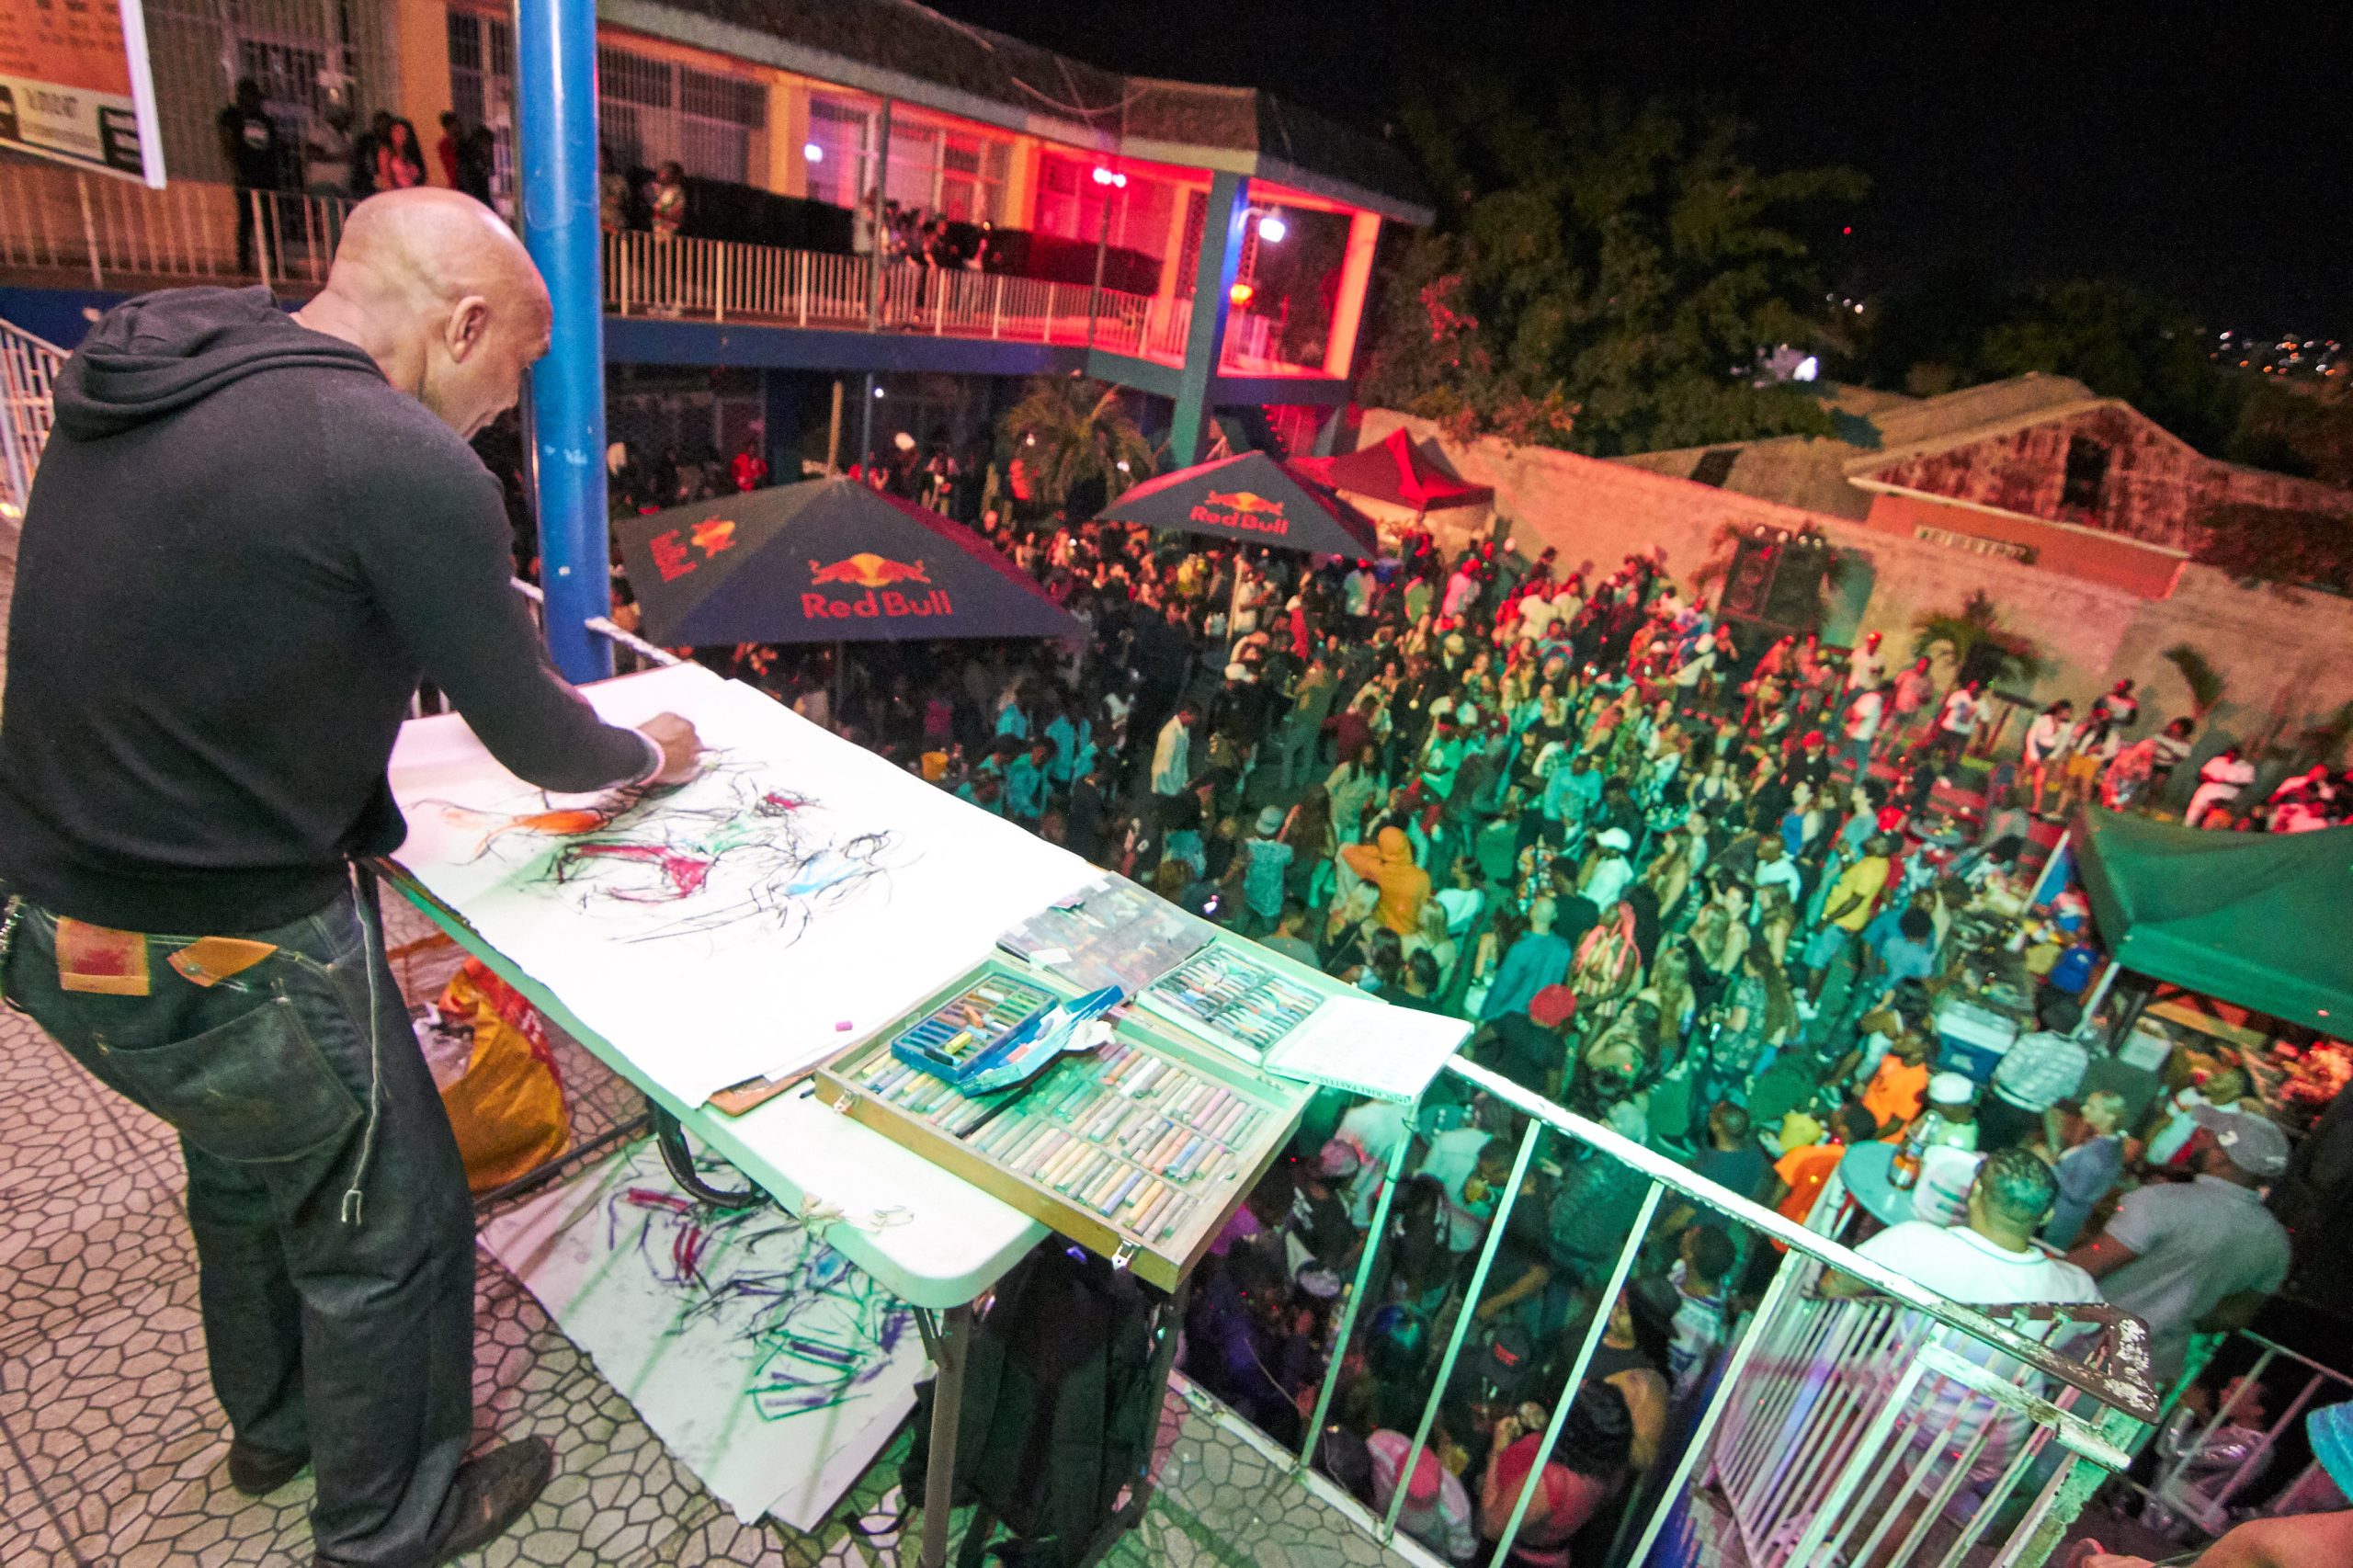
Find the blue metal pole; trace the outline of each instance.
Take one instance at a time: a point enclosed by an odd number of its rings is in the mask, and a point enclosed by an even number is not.
[[[531,466],[538,506],[548,644],[558,669],[575,683],[612,674],[610,646],[586,631],[585,621],[610,613],[600,257],[599,163],[596,119],[595,0],[517,0],[515,50],[523,236],[548,286],[553,309],[551,347],[530,375]]]
[[[1212,178],[1198,262],[1193,303],[1173,419],[1169,462],[1172,468],[1188,466],[1199,460],[1228,319],[1230,292],[1238,274],[1248,215],[1249,180],[1232,172],[1217,172]]]

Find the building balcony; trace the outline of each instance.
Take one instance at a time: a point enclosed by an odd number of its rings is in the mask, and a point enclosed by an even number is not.
[[[870,256],[627,231],[605,235],[602,284],[608,312],[620,318],[922,337],[1078,349],[1088,357],[1114,356],[1170,370],[1184,364],[1193,301],[1005,274],[885,264],[878,290]],[[177,180],[160,191],[47,165],[0,163],[0,283],[124,294],[187,284],[260,284],[301,299],[324,282],[348,203],[338,199]],[[1320,368],[1290,361],[1280,319],[1234,309],[1228,319],[1218,374],[1254,381],[1329,382]]]

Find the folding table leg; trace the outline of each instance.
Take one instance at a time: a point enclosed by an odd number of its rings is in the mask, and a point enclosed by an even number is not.
[[[934,1388],[919,1558],[920,1568],[946,1568],[951,1517],[959,1426],[972,1320],[972,1308],[967,1304],[944,1311],[929,1346],[938,1369]]]

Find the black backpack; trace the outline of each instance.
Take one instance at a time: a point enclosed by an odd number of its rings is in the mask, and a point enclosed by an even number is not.
[[[984,1536],[998,1522],[1011,1534],[986,1548],[1019,1568],[1078,1568],[1115,1517],[1123,1489],[1131,1489],[1130,1514],[1141,1514],[1142,1479],[1157,1429],[1166,1379],[1155,1379],[1154,1307],[1164,1299],[1100,1258],[1050,1242],[1007,1276],[972,1330],[959,1429],[954,1502],[980,1506],[972,1528]],[[901,1474],[904,1497],[920,1499],[927,1465],[933,1384],[920,1390],[914,1442]],[[981,1543],[968,1539],[961,1561],[978,1562]],[[1167,1334],[1176,1333],[1174,1315],[1162,1314]]]

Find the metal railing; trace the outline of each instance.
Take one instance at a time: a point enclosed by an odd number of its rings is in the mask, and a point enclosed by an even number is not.
[[[1629,1515],[1614,1561],[1629,1563],[1739,1562],[1749,1568],[1821,1568],[1848,1562],[1880,1568],[1986,1562],[2018,1568],[2042,1563],[2095,1488],[2123,1467],[2158,1405],[2147,1377],[2146,1329],[2138,1320],[2098,1307],[2019,1307],[2004,1322],[1946,1300],[1829,1238],[1845,1199],[1830,1183],[1805,1227],[1727,1191],[1673,1161],[1465,1061],[1447,1073],[1524,1119],[1513,1172],[1499,1196],[1400,1473],[1407,1475],[1430,1437],[1527,1173],[1548,1138],[1576,1157],[1614,1161],[1644,1194],[1567,1370],[1490,1567],[1504,1568],[1607,1326],[1610,1306],[1633,1273],[1665,1196],[1786,1249],[1745,1330],[1726,1346],[1712,1393],[1688,1418],[1688,1440],[1633,1482],[1642,1508]],[[1392,1157],[1295,1469],[1305,1471],[1333,1406],[1413,1142],[1407,1139]],[[1871,1293],[1850,1300],[1817,1289],[1833,1269]],[[2045,1343],[2071,1322],[2097,1337],[2087,1348]],[[1394,1538],[1404,1497],[1400,1486],[1378,1533]]]
[[[207,182],[174,181],[161,190],[44,164],[0,162],[0,267],[68,273],[97,289],[205,281],[256,281],[273,286],[315,286],[323,281],[340,234],[347,201],[293,192],[248,190]]]
[[[196,281],[252,281],[297,290],[324,283],[349,203],[335,199],[177,180],[160,190],[27,161],[0,164],[0,267],[66,274],[95,288],[141,288]],[[874,264],[869,256],[629,231],[604,236],[604,302],[617,313],[847,330],[866,328]],[[1191,321],[1191,301],[1038,278],[899,263],[885,266],[873,319],[879,330],[939,336],[1091,347],[1170,365],[1182,364]],[[1282,362],[1279,321],[1238,310],[1229,316],[1221,368],[1226,370],[1284,374],[1307,369]]]
[[[2353,1378],[2249,1330],[2203,1342],[2168,1398],[2170,1412],[2155,1436],[2157,1463],[2153,1482],[2127,1481],[2141,1497],[2143,1521],[2177,1534],[2183,1524],[2208,1537],[2219,1536],[2245,1517],[2306,1510],[2314,1483],[2324,1479],[2317,1460],[2257,1502],[2253,1495],[2269,1475],[2283,1439],[2311,1410],[2353,1400]],[[2214,1392],[2211,1413],[2202,1416],[2179,1402],[2213,1363],[2228,1339],[2237,1342],[2236,1365],[2252,1350],[2252,1363]]]
[[[0,321],[0,504],[8,508],[7,520],[20,519],[28,498],[32,479],[53,420],[52,385],[56,372],[66,357],[61,348],[5,321]]]

